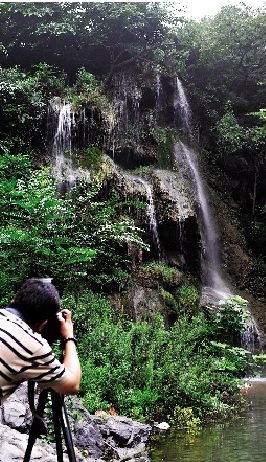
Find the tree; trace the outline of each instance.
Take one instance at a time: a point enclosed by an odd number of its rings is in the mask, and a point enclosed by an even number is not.
[[[190,21],[176,32],[176,44],[180,59],[184,64],[185,72],[184,76],[189,94],[195,109],[195,118],[200,121],[203,133],[207,133],[209,137],[213,135],[210,131],[222,115],[226,102],[230,100],[237,117],[244,117],[247,112],[254,111],[266,103],[265,98],[264,79],[266,68],[264,44],[264,40],[266,25],[266,16],[263,10],[255,10],[246,6],[238,7],[223,7],[217,16],[204,18],[199,22]]]
[[[258,183],[264,176],[264,172],[263,168],[265,164],[266,156],[266,139],[265,110],[261,110],[257,112],[250,113],[250,115],[258,117],[265,123],[260,126],[255,125],[250,127],[241,126],[237,120],[230,105],[226,112],[216,126],[220,144],[220,150],[223,156],[240,156],[246,158],[245,171],[245,175],[242,174],[241,178],[244,183],[244,189],[246,188],[248,191],[252,200],[251,213],[253,218],[255,215],[255,209],[257,198],[257,193]],[[253,185],[251,190],[249,186],[249,179],[251,175],[253,178]]]
[[[141,63],[158,63],[167,55],[166,48],[169,52],[166,37],[171,23],[178,23],[178,17],[160,4],[147,2],[97,3],[86,2],[82,3],[75,3],[31,4],[25,3],[15,4],[9,3],[0,5],[0,19],[2,26],[2,31],[0,39],[8,53],[4,65],[20,64],[28,68],[40,62],[46,62],[51,65],[56,65],[65,70],[72,79],[78,68],[83,66],[89,71],[97,75],[111,75],[114,71],[123,70],[129,66],[134,69]]]

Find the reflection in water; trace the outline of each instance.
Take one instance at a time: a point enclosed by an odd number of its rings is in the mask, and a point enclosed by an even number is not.
[[[162,436],[157,448],[152,451],[151,458],[151,462],[265,462],[266,458],[266,378],[259,378],[250,380],[251,387],[248,390],[248,396],[252,405],[245,416],[232,422],[226,424],[214,425],[208,428],[204,428],[194,435],[185,434],[181,431]]]

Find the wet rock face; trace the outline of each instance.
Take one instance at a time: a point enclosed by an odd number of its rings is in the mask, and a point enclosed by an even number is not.
[[[141,146],[132,142],[128,143],[124,142],[121,146],[117,146],[114,152],[108,150],[109,157],[112,157],[115,162],[123,168],[128,169],[134,169],[143,166],[148,166],[154,164],[156,161],[155,151],[150,147],[146,147],[145,149]]]
[[[148,320],[157,314],[161,314],[165,317],[167,317],[167,308],[159,293],[157,289],[153,289],[141,286],[137,284],[133,284],[128,293],[129,304],[132,315],[136,320]]]
[[[182,179],[178,174],[178,172],[173,172],[165,170],[156,170],[158,169],[152,171],[152,176],[154,188],[154,192],[156,197],[156,203],[158,214],[158,219],[159,223],[172,220],[177,222],[180,221],[184,222],[187,218],[195,216],[196,214],[193,200],[191,199],[190,194],[185,185]]]
[[[190,195],[178,173],[164,170],[152,169],[140,176],[129,171],[125,171],[116,165],[113,160],[106,156],[103,159],[101,178],[106,186],[106,190],[109,195],[111,191],[116,191],[122,199],[128,199],[139,200],[148,204],[147,211],[142,210],[138,217],[134,217],[139,225],[146,229],[147,235],[151,245],[151,250],[156,258],[156,250],[149,231],[150,225],[149,207],[151,199],[147,190],[147,186],[152,194],[152,199],[154,207],[154,214],[153,219],[157,219],[158,233],[158,238],[161,244],[164,259],[171,265],[184,267],[194,275],[200,277],[200,237],[195,207],[194,203]],[[137,258],[141,263],[141,258]]]
[[[241,289],[245,287],[249,278],[252,267],[252,263],[248,251],[244,236],[239,228],[227,203],[225,202],[212,190],[211,192],[213,203],[215,206],[216,216],[219,226],[219,228],[223,245],[223,259],[228,273],[232,283]]]

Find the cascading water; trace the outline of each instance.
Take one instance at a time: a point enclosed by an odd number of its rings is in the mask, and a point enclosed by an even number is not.
[[[145,189],[146,193],[147,203],[147,215],[149,219],[150,226],[150,230],[152,235],[154,245],[155,245],[158,256],[158,259],[161,260],[161,249],[159,237],[158,232],[158,228],[155,209],[153,197],[153,194],[151,185],[145,180],[139,177],[134,177],[134,181],[141,184]]]
[[[191,112],[190,108],[182,83],[178,77],[176,77],[176,90],[175,94],[174,105],[175,113],[180,116],[181,126],[186,136],[189,140],[192,140],[191,119]]]
[[[134,130],[137,141],[139,136],[139,117],[140,115],[139,106],[142,95],[141,89],[134,83],[125,77],[125,75],[121,75],[117,80],[115,86],[115,93],[114,100],[115,106],[117,110],[117,126],[118,136],[125,136],[129,131]]]
[[[56,156],[62,157],[67,150],[71,155],[72,141],[72,128],[75,124],[74,114],[71,110],[71,105],[64,102],[59,110],[58,126],[54,137],[54,141],[53,145]]]
[[[229,290],[223,278],[221,269],[222,265],[220,256],[219,241],[218,235],[212,214],[209,206],[201,177],[198,168],[196,154],[182,142],[178,142],[175,146],[175,153],[180,172],[183,176],[183,178],[189,182],[195,190],[200,212],[200,230],[204,246],[204,250],[202,258],[202,264],[203,280],[207,287],[221,298],[223,298],[227,295],[229,295]]]
[[[225,280],[222,270],[222,265],[219,234],[216,225],[211,209],[209,206],[204,184],[200,174],[196,154],[192,148],[187,146],[181,142],[175,144],[175,150],[176,160],[181,174],[191,187],[197,199],[199,210],[199,221],[201,237],[204,247],[204,251],[202,255],[202,270],[203,282],[205,285],[202,290],[202,302],[212,302],[218,299],[225,299],[233,295],[232,294]],[[176,84],[175,109],[179,111],[183,130],[185,136],[189,141],[193,140],[191,125],[191,111],[181,82],[177,77]],[[255,321],[251,318],[245,321],[245,330],[242,334],[241,341],[241,345],[250,351],[258,350],[260,343],[260,336]]]
[[[57,180],[62,184],[64,183],[64,189],[68,189],[75,184],[75,177],[73,169],[71,154],[72,156],[72,133],[75,126],[75,121],[74,112],[72,112],[70,103],[64,102],[51,102],[54,116],[57,120],[57,125],[53,140],[53,148],[54,174]]]
[[[79,167],[79,168],[74,167],[72,159],[73,147],[73,133],[76,127],[75,114],[71,109],[71,104],[56,97],[50,101],[48,116],[53,129],[52,138],[53,136],[52,149],[53,173],[58,183],[58,186],[62,194],[68,191],[76,184],[77,179],[86,177],[89,177],[89,172]],[[84,133],[87,131],[86,126],[86,116],[85,111],[82,111]]]
[[[192,149],[181,142],[175,144],[175,150],[176,160],[181,174],[188,183],[196,196],[199,208],[200,216],[199,222],[200,226],[200,231],[204,247],[202,258],[202,265],[203,281],[206,286],[202,293],[210,293],[216,297],[223,298],[230,295],[230,292],[222,274],[222,264],[220,254],[220,244],[215,222],[210,208],[208,202],[203,181],[200,174],[196,154]],[[174,104],[176,110],[181,118],[182,127],[188,140],[192,140],[191,119],[191,111],[181,82],[177,77],[176,82],[176,92]]]

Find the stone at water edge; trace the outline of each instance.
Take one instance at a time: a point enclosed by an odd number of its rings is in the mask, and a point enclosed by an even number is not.
[[[113,416],[107,421],[106,425],[110,432],[110,434],[114,439],[116,443],[122,446],[126,446],[131,447],[136,444],[145,443],[148,439],[150,435],[151,428],[149,425],[138,422],[124,416]]]
[[[136,461],[142,456],[145,454],[145,447],[144,443],[140,443],[140,444],[132,448],[117,448],[114,450],[116,458],[120,461],[136,460]]]
[[[159,429],[162,430],[167,430],[171,427],[170,426],[167,422],[162,422],[160,423],[156,423],[154,426]]]

